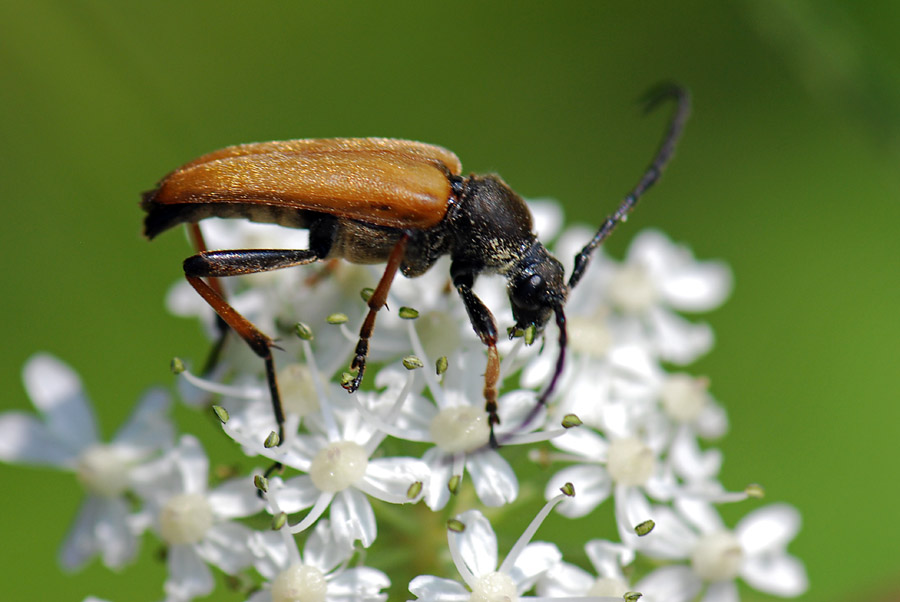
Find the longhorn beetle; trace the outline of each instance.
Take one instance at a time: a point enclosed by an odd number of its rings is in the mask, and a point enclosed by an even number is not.
[[[189,224],[198,252],[183,262],[186,279],[221,318],[221,337],[212,354],[216,356],[229,326],[263,359],[281,442],[284,418],[271,350],[274,342],[228,304],[216,278],[262,272],[337,258],[360,264],[387,263],[383,274],[368,302],[368,310],[350,366],[357,374],[343,386],[352,394],[361,384],[377,312],[384,304],[397,271],[410,278],[424,274],[442,255],[451,255],[450,276],[478,336],[488,351],[483,397],[491,428],[490,444],[496,448],[497,386],[499,376],[498,331],[493,315],[472,290],[479,273],[504,274],[515,324],[512,334],[530,328],[541,333],[552,314],[558,327],[559,352],[551,381],[539,398],[532,415],[548,401],[563,371],[567,340],[564,308],[569,290],[581,280],[593,252],[627,216],[643,193],[656,182],[672,155],[691,107],[686,89],[666,83],[646,96],[647,111],[669,98],[676,102],[676,109],[659,148],[639,182],[576,257],[573,271],[566,284],[563,266],[540,244],[532,230],[532,217],[525,203],[498,175],[463,175],[459,158],[445,148],[411,141],[380,138],[307,139],[256,143],[227,147],[193,160],[164,177],[153,190],[143,194],[144,232],[149,239],[181,223]],[[309,249],[206,250],[197,222],[209,217],[240,218],[309,230]]]

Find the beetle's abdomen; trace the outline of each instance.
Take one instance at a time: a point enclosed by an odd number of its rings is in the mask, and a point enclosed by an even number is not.
[[[351,220],[340,219],[335,222],[331,232],[331,243],[326,259],[343,259],[354,264],[374,264],[385,263],[390,255],[392,250],[402,235],[402,231],[368,224]]]
[[[260,223],[270,223],[293,228],[307,228],[312,213],[298,209],[254,203],[241,203],[235,202],[223,203],[162,204],[146,200],[153,192],[145,194],[142,206],[147,212],[144,222],[144,234],[149,238],[153,238],[161,232],[183,223],[195,223],[210,217],[231,218],[241,218]]]

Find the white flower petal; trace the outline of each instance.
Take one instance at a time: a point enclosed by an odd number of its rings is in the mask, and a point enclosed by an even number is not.
[[[177,447],[162,456],[153,460],[139,465],[132,469],[130,475],[132,488],[140,498],[152,500],[161,503],[170,496],[183,493],[183,479],[176,461]]]
[[[563,212],[561,206],[557,201],[548,199],[528,199],[526,202],[531,212],[534,219],[534,231],[538,234],[538,239],[542,241],[545,245],[555,237],[563,223]]]
[[[227,519],[245,517],[261,512],[265,507],[265,501],[259,497],[250,475],[242,478],[231,479],[218,486],[207,494],[207,498],[215,515],[220,518]]]
[[[658,462],[652,474],[643,486],[644,492],[650,497],[658,501],[670,501],[678,492],[679,484],[670,464]]]
[[[79,570],[97,554],[101,553],[104,565],[115,570],[121,568],[136,556],[138,542],[128,523],[128,509],[122,500],[90,496],[82,504],[78,514],[60,550],[59,559],[61,565],[65,570],[72,571]]]
[[[801,518],[799,511],[791,505],[780,503],[766,506],[753,511],[742,519],[735,528],[735,532],[746,554],[754,555],[770,551],[781,550],[795,537],[800,528]]]
[[[537,403],[537,394],[532,390],[516,389],[501,396],[498,400],[498,414],[504,431],[517,433],[534,430],[543,423],[545,408],[540,410],[527,425],[523,424],[533,411]]]
[[[106,498],[101,501],[100,516],[95,528],[95,535],[98,541],[103,564],[107,567],[113,569],[118,569],[123,567],[134,559],[137,553],[139,541],[129,524],[130,511],[123,498]]]
[[[127,458],[136,460],[158,449],[170,448],[174,442],[174,427],[167,414],[172,405],[170,396],[164,389],[153,389],[143,396],[139,402],[136,409],[128,420],[118,431],[113,440],[117,452],[123,453]]]
[[[196,545],[197,550],[201,557],[209,563],[220,568],[225,572],[232,575],[250,565],[253,560],[247,543],[254,532],[242,524],[232,522],[215,524],[209,528],[203,540]]]
[[[354,567],[341,572],[328,581],[328,598],[336,597],[363,601],[374,600],[387,600],[387,594],[379,593],[390,586],[390,580],[383,572],[369,567]]]
[[[741,602],[736,583],[732,580],[713,583],[709,585],[700,602]]]
[[[575,353],[568,363],[566,376],[560,383],[560,398],[553,408],[552,427],[556,428],[566,414],[575,414],[585,425],[595,428],[602,429],[610,423],[611,400],[614,384],[611,372],[607,364],[594,361],[586,355],[577,356]],[[569,433],[588,429],[569,429]]]
[[[540,597],[580,597],[585,595],[591,588],[595,580],[593,576],[579,567],[566,563],[561,562],[552,567],[537,583],[537,592]]]
[[[425,602],[464,602],[470,599],[471,593],[460,582],[428,575],[422,575],[414,578],[409,585],[409,591],[419,600]]]
[[[26,363],[23,369],[23,379],[26,390],[34,405],[44,416],[48,428],[61,440],[78,450],[98,441],[96,419],[93,411],[84,393],[80,378],[70,367],[51,355],[44,353],[38,353],[31,357]]]
[[[167,311],[176,316],[188,318],[195,317],[204,317],[206,322],[212,322],[212,316],[214,313],[210,306],[199,296],[194,288],[185,280],[181,279],[171,286],[166,295],[164,303]],[[213,335],[212,328],[209,328],[209,334]],[[208,239],[208,231],[204,236]]]
[[[703,584],[699,577],[687,566],[673,565],[656,569],[635,585],[634,590],[643,593],[642,600],[649,602],[686,602],[694,599],[701,589]]]
[[[206,595],[212,592],[214,588],[214,581],[210,569],[200,557],[194,547],[189,545],[174,545],[169,548],[167,555],[168,578],[165,583],[164,589],[168,595],[177,600],[187,600]]]
[[[404,402],[401,416],[398,419],[398,426],[413,432],[417,438],[413,440],[423,439],[428,437],[429,429],[431,422],[438,412],[438,409],[433,402],[419,395],[412,395]]]
[[[273,489],[270,482],[270,491],[275,492],[269,495],[275,495],[280,510],[288,514],[292,514],[312,506],[322,493],[313,483],[310,475],[300,475],[284,482],[282,486]]]
[[[684,518],[692,524],[696,530],[703,534],[708,534],[727,530],[718,512],[708,501],[685,497],[678,497],[674,503],[676,508]]]
[[[645,229],[638,233],[631,242],[626,254],[627,262],[636,262],[648,269],[655,277],[663,277],[676,266],[684,264],[692,260],[690,253],[685,247],[676,245],[661,231],[653,229]]]
[[[16,411],[11,411],[0,414],[0,460],[10,463],[53,466],[58,468],[73,469],[78,451],[73,449],[69,443],[58,439],[56,435],[47,426],[32,415]]]
[[[138,540],[129,524],[129,509],[121,499],[90,496],[83,502],[76,518],[59,552],[59,562],[63,569],[70,571],[80,570],[97,554],[101,555],[104,565],[112,569],[120,569],[134,559],[138,548]]]
[[[365,491],[383,500],[395,503],[399,500],[410,501],[407,496],[408,490],[416,481],[425,485],[429,478],[429,470],[426,463],[416,458],[391,457],[370,460],[363,478],[367,486]]]
[[[585,546],[585,552],[595,570],[600,577],[611,577],[623,579],[622,567],[630,565],[634,560],[636,552],[625,545],[604,540],[591,540]]]
[[[727,299],[733,287],[733,282],[731,270],[725,263],[716,261],[704,261],[681,266],[660,282],[660,290],[665,298],[674,309],[690,312],[703,312],[712,310],[719,306]]]
[[[285,568],[289,566],[290,556],[282,533],[270,530],[253,532],[248,539],[247,544],[248,549],[253,559],[253,567],[267,580],[272,581]]]
[[[714,335],[710,326],[705,323],[693,323],[667,310],[659,308],[653,308],[647,314],[646,319],[651,323],[658,351],[662,359],[680,365],[689,364],[710,350],[714,342]]]
[[[59,552],[59,562],[64,570],[73,572],[82,569],[98,551],[99,545],[94,533],[94,527],[102,510],[101,498],[94,496],[89,496],[82,504],[77,516],[66,537]]]
[[[525,547],[516,559],[508,574],[516,584],[519,594],[523,594],[531,588],[539,577],[559,563],[563,557],[556,545],[548,542],[532,542]]]
[[[675,560],[687,558],[699,538],[680,516],[667,506],[649,504],[646,498],[636,487],[618,487],[615,494],[617,524],[622,542],[654,558],[671,559]],[[639,538],[633,531],[635,525],[649,519],[655,523],[654,529],[648,534]]]
[[[590,461],[603,461],[607,458],[608,444],[607,440],[597,433],[589,429],[583,428],[572,428],[567,430],[564,434],[551,440],[551,444],[561,450],[569,452]]]
[[[776,555],[772,554],[746,558],[741,571],[741,577],[750,585],[760,591],[782,597],[796,597],[805,592],[809,586],[807,574],[803,563],[795,557],[784,554]]]
[[[446,505],[450,498],[450,492],[448,486],[449,481],[452,475],[452,454],[445,453],[435,446],[425,452],[422,459],[429,466],[430,474],[425,490],[424,499],[427,506],[433,510],[440,510]]]
[[[336,540],[329,519],[320,519],[305,542],[303,550],[303,559],[304,563],[317,568],[324,573],[330,573],[346,560],[352,556],[354,549],[350,547],[344,547]]]
[[[732,275],[729,267],[721,261],[697,261],[690,250],[684,245],[672,243],[664,233],[654,230],[645,230],[636,237],[630,246],[627,255],[627,263],[636,263],[647,269],[664,298],[673,308],[684,311],[708,311],[720,305],[730,293],[732,286]]]
[[[488,449],[467,456],[466,467],[470,475],[479,500],[487,506],[499,506],[514,501],[518,493],[518,481],[512,468],[504,458],[494,450]]]
[[[342,546],[352,546],[354,541],[359,540],[364,547],[369,547],[374,541],[377,531],[377,526],[372,508],[365,495],[354,488],[349,488],[336,494],[331,505],[330,518],[336,541]]]
[[[261,589],[250,595],[246,602],[273,602],[271,591],[267,589]],[[168,600],[165,602],[170,602]],[[176,602],[178,601],[171,601]]]
[[[702,481],[715,479],[719,473],[723,458],[721,450],[713,448],[702,451],[689,427],[682,426],[679,430],[670,447],[670,457],[675,471],[686,481]]]
[[[555,368],[557,346],[548,340],[545,348],[541,354],[526,365],[523,369],[520,378],[521,386],[529,389],[533,389],[547,384]]]
[[[550,478],[545,489],[545,498],[549,500],[558,495],[561,487],[567,483],[572,483],[575,490],[575,496],[564,500],[557,506],[557,510],[563,515],[569,518],[579,518],[587,515],[609,497],[612,489],[612,481],[604,466],[589,464],[581,464],[562,469]]]
[[[554,245],[554,254],[564,265],[567,273],[571,273],[576,255],[592,238],[596,231],[596,226],[589,226],[582,224],[566,227]],[[597,263],[604,263],[609,260],[603,253],[603,248],[595,250],[593,257],[593,263],[585,278],[596,276]],[[583,288],[587,281],[582,281]]]
[[[209,460],[199,441],[191,435],[182,435],[174,458],[183,482],[183,493],[205,493],[207,488],[209,465]]]
[[[458,546],[463,561],[473,575],[477,578],[497,570],[498,564],[497,543],[496,536],[488,520],[478,510],[470,510],[457,517],[465,526],[465,530],[460,533],[450,532],[449,536],[457,538]]]
[[[637,487],[617,485],[614,492],[615,517],[621,541],[630,547],[647,553],[652,556],[657,555],[669,557],[657,550],[657,546],[664,541],[658,523],[654,529],[649,535],[639,538],[634,531],[635,526],[647,520],[656,520],[657,515],[654,510],[670,511],[667,507],[653,509],[645,495]]]
[[[707,403],[695,422],[695,426],[699,435],[705,439],[716,439],[725,435],[729,427],[727,413],[724,407],[720,404],[714,401]]]

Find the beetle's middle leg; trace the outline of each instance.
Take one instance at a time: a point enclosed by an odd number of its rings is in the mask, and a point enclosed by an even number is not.
[[[185,260],[183,265],[186,278],[189,283],[214,310],[221,319],[245,341],[256,354],[264,360],[273,409],[277,424],[280,441],[284,441],[284,414],[276,379],[276,373],[271,351],[274,342],[231,306],[217,288],[202,279],[243,275],[268,271],[316,262],[321,257],[313,250],[226,250],[222,251],[204,251]]]
[[[403,260],[410,237],[409,233],[404,233],[394,246],[388,258],[385,270],[379,282],[367,303],[369,310],[360,330],[359,338],[355,352],[350,368],[359,370],[351,381],[342,385],[348,392],[353,393],[358,389],[361,383],[365,369],[369,346],[369,341],[373,332],[376,316],[380,308],[386,304],[387,296],[394,278]]]
[[[452,265],[453,282],[464,304],[473,327],[482,342],[488,349],[488,359],[485,371],[485,383],[483,392],[485,400],[485,410],[488,414],[488,418],[490,429],[490,445],[493,449],[498,447],[494,430],[494,426],[500,423],[497,402],[497,390],[500,368],[499,356],[496,346],[498,338],[496,322],[491,312],[473,291],[474,275],[470,272],[454,270]]]

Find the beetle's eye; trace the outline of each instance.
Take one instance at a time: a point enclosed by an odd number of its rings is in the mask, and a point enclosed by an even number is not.
[[[545,286],[544,280],[539,274],[534,274],[529,277],[520,279],[515,283],[511,296],[515,305],[523,309],[536,310],[541,304],[541,299]]]
[[[520,267],[513,275],[510,281],[508,291],[514,317],[520,329],[532,325],[542,328],[551,315],[552,308],[564,304],[567,291],[563,278],[563,269],[561,264],[540,247],[540,257]]]

